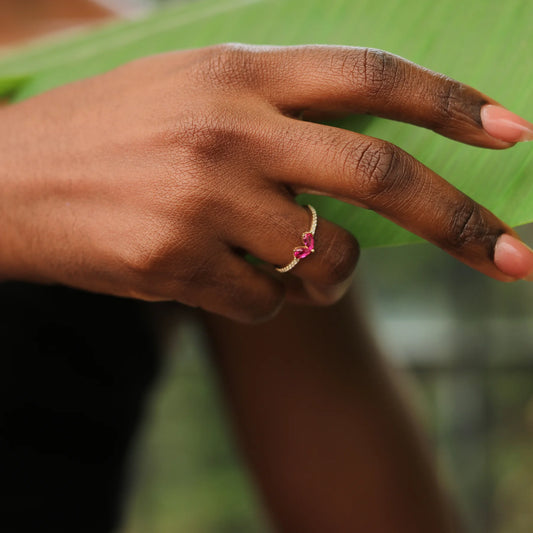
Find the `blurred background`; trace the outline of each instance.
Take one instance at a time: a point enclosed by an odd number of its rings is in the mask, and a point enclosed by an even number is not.
[[[364,251],[356,280],[375,335],[389,361],[407,381],[418,409],[416,413],[431,439],[442,474],[473,533],[531,533],[533,524],[533,285],[525,282],[504,285],[481,276],[431,246],[424,244]],[[123,533],[211,533],[268,532],[269,528],[260,503],[232,439],[216,383],[208,363],[203,333],[192,317],[168,336],[164,369],[150,403],[143,429],[136,447]],[[73,9],[75,2],[40,0],[41,13],[21,1],[16,13],[3,11],[5,31],[1,32],[0,44],[23,42],[35,36],[86,24],[110,16],[136,17],[172,0],[101,0],[79,10]],[[519,229],[526,243],[533,244],[533,225]]]
[[[502,284],[481,276],[430,245],[421,244],[394,248],[364,250],[356,279],[376,337],[388,360],[406,378],[418,409],[416,414],[431,438],[440,470],[472,533],[531,533],[533,526],[533,287],[532,283]],[[214,378],[205,357],[206,349],[200,329],[190,322],[175,332],[168,346],[168,359],[139,443],[137,469],[125,533],[188,531],[198,533],[269,532],[259,503],[233,443]],[[533,242],[533,226],[519,229],[526,242]]]

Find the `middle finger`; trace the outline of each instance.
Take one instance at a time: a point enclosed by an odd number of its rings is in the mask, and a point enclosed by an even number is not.
[[[494,278],[504,281],[511,279],[494,264],[494,251],[497,240],[504,233],[517,236],[513,230],[494,215],[401,149],[385,141],[341,129],[279,116],[278,130],[285,133],[277,139],[277,155],[271,159],[269,171],[272,176],[293,188],[296,193],[307,192],[329,195],[353,204],[373,210],[412,232],[437,245],[470,266]]]

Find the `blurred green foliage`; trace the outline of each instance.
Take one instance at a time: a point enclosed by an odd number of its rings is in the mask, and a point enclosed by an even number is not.
[[[200,0],[162,9],[146,19],[116,23],[95,31],[29,48],[0,59],[0,80],[21,76],[28,78],[16,90],[8,83],[9,92],[17,101],[70,81],[105,71],[137,57],[174,49],[197,47],[228,41],[281,45],[316,43],[368,46],[387,50],[474,86],[521,114],[528,116],[533,89],[530,79],[533,68],[533,3],[528,0],[469,0],[446,0],[439,2],[412,0],[329,0]],[[464,146],[417,127],[375,118],[362,120],[356,117],[344,120],[336,125],[388,140],[403,148],[510,224],[518,225],[533,221],[533,181],[530,177],[533,153],[528,145],[521,145],[505,151],[492,151]],[[320,214],[351,230],[359,239],[363,247],[415,242],[418,238],[372,212],[344,204],[330,198],[321,197],[312,199]]]

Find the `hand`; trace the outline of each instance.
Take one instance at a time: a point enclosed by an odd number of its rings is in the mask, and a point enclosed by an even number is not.
[[[2,278],[65,284],[93,291],[150,300],[175,300],[243,321],[257,321],[273,315],[286,299],[327,304],[338,298],[359,257],[357,242],[348,232],[320,218],[316,234],[316,252],[299,263],[289,274],[279,275],[272,269],[253,266],[243,258],[246,251],[272,265],[287,265],[309,224],[309,211],[295,204],[293,196],[304,191],[326,194],[376,211],[430,241],[481,272],[503,281],[525,277],[533,272],[533,253],[518,241],[512,229],[399,148],[384,141],[340,129],[298,120],[302,112],[312,111],[374,114],[423,126],[459,141],[490,148],[505,148],[532,135],[529,125],[478,91],[382,51],[342,47],[259,47],[224,45],[143,58],[98,77],[71,84],[2,110],[0,226],[0,271]]]

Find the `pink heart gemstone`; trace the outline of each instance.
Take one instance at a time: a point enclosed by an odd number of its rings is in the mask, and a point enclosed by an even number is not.
[[[302,259],[306,257],[311,254],[311,249],[310,249],[306,246],[304,247],[299,247],[294,249],[294,257],[297,259]]]
[[[303,244],[312,251],[314,250],[314,237],[312,233],[308,232],[303,235]]]

